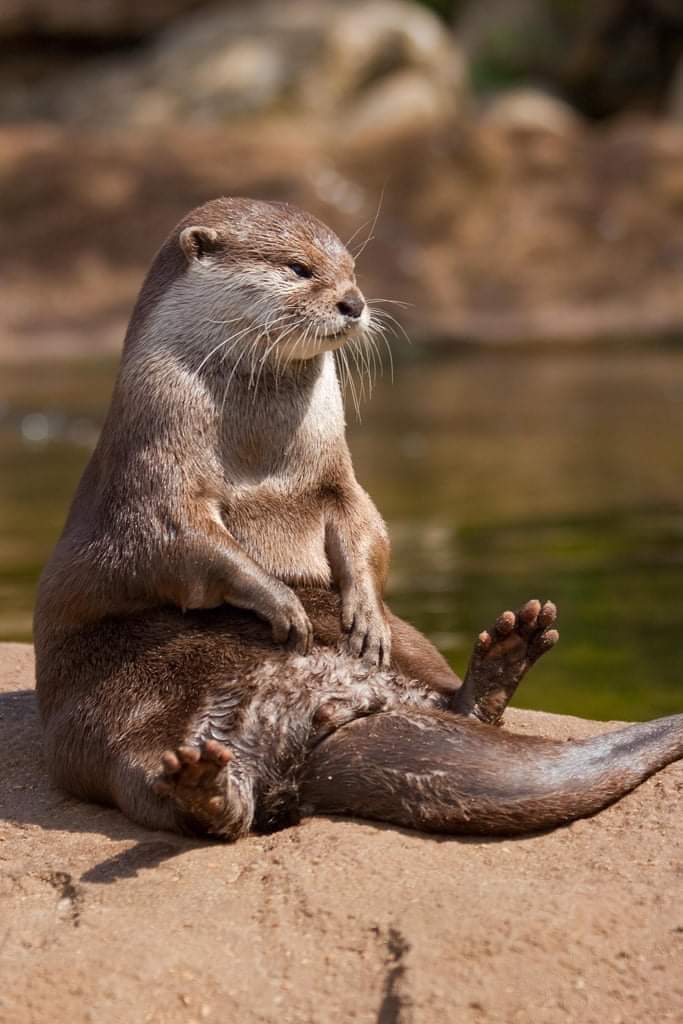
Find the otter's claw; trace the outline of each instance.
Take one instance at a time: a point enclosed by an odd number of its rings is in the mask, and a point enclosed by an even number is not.
[[[276,593],[276,599],[273,603],[273,607],[268,610],[267,617],[270,623],[274,642],[280,644],[285,644],[298,653],[305,655],[310,652],[313,641],[313,629],[309,618],[299,598],[291,588],[281,583]]]
[[[342,595],[342,628],[349,634],[348,641],[349,650],[355,657],[362,657],[367,664],[382,668],[389,668],[391,657],[391,632],[381,607],[374,595],[365,595],[354,588]]]

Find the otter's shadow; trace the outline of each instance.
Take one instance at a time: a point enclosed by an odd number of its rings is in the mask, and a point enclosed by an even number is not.
[[[50,784],[41,754],[42,740],[34,691],[21,690],[0,693],[0,748],[3,752],[2,776],[3,782],[0,792],[0,820],[20,826],[33,825],[45,830],[104,835],[115,841],[136,839],[136,845],[96,864],[83,873],[79,881],[99,884],[110,884],[119,880],[134,877],[143,869],[154,868],[165,861],[207,844],[176,835],[151,831],[132,822],[117,810],[83,802],[60,791]]]

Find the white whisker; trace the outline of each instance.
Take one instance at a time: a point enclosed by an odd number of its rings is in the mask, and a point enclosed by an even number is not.
[[[353,233],[344,244],[345,248],[349,249],[350,245],[361,231],[370,224],[371,218],[369,218],[358,226]]]
[[[414,308],[414,304],[401,300],[373,297],[366,300],[369,306],[372,303],[385,303],[397,305],[403,308]]]
[[[235,334],[231,335],[224,339],[209,352],[202,360],[196,368],[194,372],[199,373],[213,355],[230,343],[237,341],[254,328],[251,324]]]
[[[385,188],[383,185],[380,195],[376,212],[366,239],[358,251],[354,255],[354,261],[359,259],[362,254],[369,243],[374,237],[374,233],[378,220],[382,206],[384,197]]]
[[[371,312],[372,316],[381,322],[383,318],[396,327],[408,344],[412,345],[412,342],[404,327],[392,314],[385,310],[372,309]]]

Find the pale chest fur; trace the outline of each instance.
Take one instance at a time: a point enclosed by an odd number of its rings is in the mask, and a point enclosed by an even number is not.
[[[340,463],[347,464],[343,408],[333,357],[329,354],[323,357],[319,373],[311,380],[270,385],[259,396],[240,391],[226,410],[221,442],[221,458],[225,490],[220,512],[223,523],[235,540],[270,573],[291,583],[328,585],[330,572],[325,549],[325,495],[336,481]]]

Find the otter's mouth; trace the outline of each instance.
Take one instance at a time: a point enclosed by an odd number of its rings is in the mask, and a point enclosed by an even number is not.
[[[328,333],[323,337],[327,341],[340,340],[349,337],[358,332],[358,326],[354,324],[350,325],[346,325],[334,331]]]

